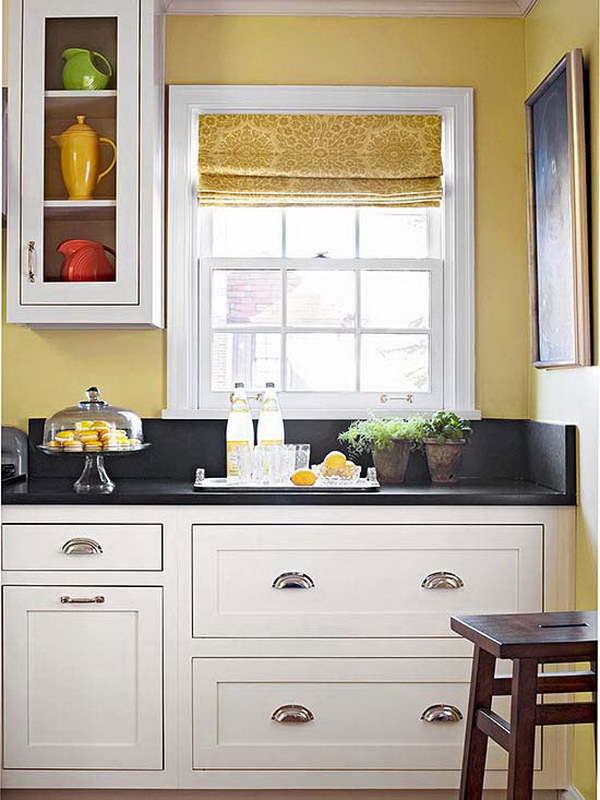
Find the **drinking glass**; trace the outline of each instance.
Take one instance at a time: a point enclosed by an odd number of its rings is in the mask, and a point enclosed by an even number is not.
[[[295,470],[308,469],[310,465],[310,444],[296,444],[292,446],[295,448]]]

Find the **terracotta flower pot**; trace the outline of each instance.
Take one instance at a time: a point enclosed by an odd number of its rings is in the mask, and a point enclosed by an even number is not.
[[[373,461],[376,469],[378,479],[381,484],[400,484],[404,482],[406,474],[411,447],[410,440],[396,440],[391,448],[380,450],[372,450]]]
[[[462,454],[462,448],[466,444],[465,440],[453,442],[438,443],[436,440],[424,440],[425,452],[432,482],[438,484],[449,484],[457,482]]]

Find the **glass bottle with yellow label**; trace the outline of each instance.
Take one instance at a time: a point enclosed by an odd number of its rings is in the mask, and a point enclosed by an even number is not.
[[[262,405],[258,422],[257,439],[259,446],[272,445],[281,445],[285,442],[284,425],[274,383],[270,382],[266,384],[262,400]]]
[[[234,391],[231,396],[231,404],[226,431],[226,445],[227,453],[226,457],[227,475],[228,479],[236,480],[238,476],[238,452],[240,448],[252,449],[254,445],[254,429],[248,401],[243,382],[234,383]]]

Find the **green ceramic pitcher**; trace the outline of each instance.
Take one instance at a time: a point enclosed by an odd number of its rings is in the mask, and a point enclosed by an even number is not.
[[[105,89],[113,73],[112,66],[106,57],[100,53],[81,48],[68,48],[63,51],[62,56],[65,60],[63,72],[63,85],[66,90],[82,90],[87,91]],[[105,66],[108,72],[99,70],[99,66]]]

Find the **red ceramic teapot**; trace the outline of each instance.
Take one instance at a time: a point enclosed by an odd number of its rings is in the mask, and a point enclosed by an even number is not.
[[[64,240],[57,248],[57,252],[64,254],[65,260],[61,270],[61,281],[115,281],[115,265],[106,257],[105,250],[115,256],[115,250],[97,241],[78,239]]]

